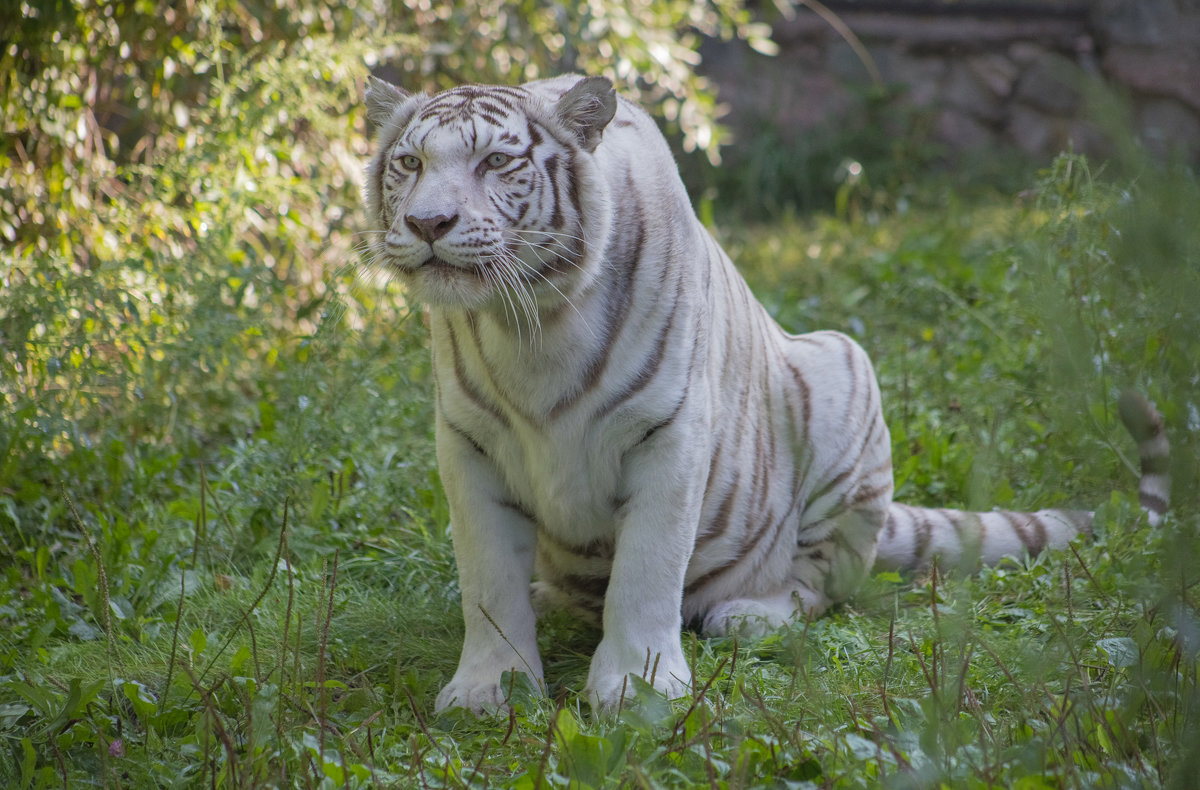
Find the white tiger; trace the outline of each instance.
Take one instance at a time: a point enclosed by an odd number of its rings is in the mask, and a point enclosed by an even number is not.
[[[937,553],[946,563],[988,561],[1062,545],[1092,525],[1089,512],[969,513],[894,504],[890,442],[870,361],[858,344],[836,331],[789,336],[761,308],[729,260],[695,217],[668,147],[649,116],[598,77],[565,76],[514,87],[464,86],[428,97],[372,79],[366,97],[368,117],[379,127],[365,189],[371,218],[380,228],[371,258],[429,306],[436,396],[436,452],[449,506],[466,626],[461,662],[435,704],[480,710],[505,704],[501,674],[510,668],[543,678],[535,631],[535,605],[564,604],[601,615],[603,635],[592,659],[586,689],[593,706],[612,707],[628,692],[627,674],[642,675],[671,697],[685,692],[692,678],[679,639],[685,621],[711,635],[771,629],[796,616],[814,616],[853,593],[873,567],[917,567]],[[1160,417],[1140,395],[1122,400],[1122,413],[1144,456],[1140,499],[1154,522],[1168,507],[1167,446]]]

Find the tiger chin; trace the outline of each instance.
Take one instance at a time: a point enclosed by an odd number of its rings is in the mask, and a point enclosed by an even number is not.
[[[377,225],[369,259],[429,306],[438,465],[449,504],[465,626],[461,661],[435,706],[490,710],[505,706],[504,671],[527,672],[539,686],[544,676],[536,639],[535,598],[596,616],[604,630],[591,662],[585,692],[595,708],[612,709],[631,691],[628,675],[641,675],[669,697],[681,696],[692,681],[679,636],[685,622],[710,635],[767,632],[797,617],[813,617],[852,594],[873,569],[920,568],[936,555],[943,564],[971,565],[1063,545],[1092,527],[1089,511],[971,512],[894,504],[890,441],[870,360],[853,340],[836,332],[789,335],[759,306],[733,264],[695,217],[667,144],[649,116],[599,77],[564,76],[514,87],[467,85],[433,95],[413,94],[372,78],[364,101],[377,131],[365,189],[371,221]],[[1140,502],[1154,524],[1168,505],[1167,446],[1161,417],[1142,396],[1127,393],[1119,410],[1142,455]]]

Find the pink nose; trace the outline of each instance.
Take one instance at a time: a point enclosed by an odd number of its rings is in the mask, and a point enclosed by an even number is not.
[[[458,215],[449,216],[445,215],[440,215],[429,217],[416,217],[409,215],[405,217],[405,225],[420,239],[430,244],[446,235],[458,221]]]

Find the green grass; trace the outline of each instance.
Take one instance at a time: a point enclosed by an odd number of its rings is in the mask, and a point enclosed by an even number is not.
[[[37,389],[7,381],[0,428],[0,551],[0,783],[6,786],[435,787],[1190,787],[1200,769],[1197,366],[1200,362],[1200,241],[1192,218],[1200,187],[1190,174],[1147,167],[1134,178],[1093,176],[1084,160],[1066,156],[1029,181],[1035,193],[959,198],[935,179],[913,186],[906,210],[782,219],[769,226],[717,231],[770,309],[793,331],[833,327],[857,336],[876,360],[895,450],[898,499],[970,507],[1098,506],[1098,539],[1061,552],[964,576],[879,577],[831,615],[750,642],[683,637],[697,680],[690,698],[667,702],[645,689],[614,718],[595,718],[578,696],[598,634],[560,615],[542,623],[547,695],[514,677],[512,713],[491,718],[432,713],[434,695],[454,670],[461,632],[456,579],[432,449],[429,363],[422,321],[401,300],[332,270],[310,316],[291,320],[268,303],[222,296],[173,323],[114,321],[112,334],[134,352],[72,358],[27,334],[23,373],[56,367]],[[1174,450],[1175,510],[1159,530],[1147,528],[1136,506],[1133,448],[1115,420],[1115,394],[1128,385],[1147,391],[1166,415]],[[52,251],[6,260],[10,306],[46,298],[16,275],[50,265]],[[43,332],[70,332],[71,315],[46,309]],[[215,258],[237,240],[220,238],[197,247]],[[324,254],[350,249],[351,237],[335,237]]]

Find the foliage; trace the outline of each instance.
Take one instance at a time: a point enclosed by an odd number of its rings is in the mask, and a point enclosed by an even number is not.
[[[749,21],[734,4],[584,5],[419,5],[208,2],[180,5],[27,3],[0,56],[0,237],[0,710],[0,784],[7,786],[631,786],[649,787],[1184,786],[1200,769],[1198,566],[1196,344],[1198,180],[1190,172],[1126,162],[1136,178],[1094,173],[1082,158],[1061,157],[1022,205],[1003,196],[972,204],[927,178],[879,202],[851,193],[841,216],[796,219],[722,235],[769,307],[792,330],[833,327],[855,334],[876,358],[894,441],[900,497],[933,504],[1041,506],[1063,502],[1098,505],[1099,539],[1066,552],[965,577],[880,578],[834,614],[749,643],[684,636],[698,683],[688,699],[667,702],[645,687],[612,719],[594,718],[578,700],[596,634],[560,615],[542,624],[549,694],[511,677],[512,712],[489,719],[430,713],[437,690],[453,671],[461,628],[446,512],[432,456],[429,365],[423,324],[402,297],[354,281],[359,171],[367,151],[357,92],[369,57],[438,79],[499,78],[606,60],[604,42],[629,59],[612,76],[656,75],[652,45],[683,19],[732,31]],[[1128,442],[1113,419],[1113,395],[1130,383],[1149,393],[1166,415],[1175,458],[1176,510],[1161,530],[1146,528],[1133,501]],[[676,101],[680,125],[696,84],[681,71],[639,84],[651,101]],[[571,46],[545,38],[554,19],[584,32]],[[436,47],[469,29],[472,50]]]

